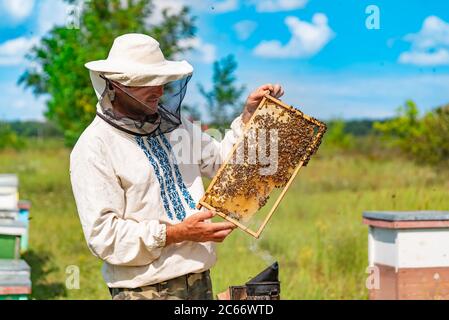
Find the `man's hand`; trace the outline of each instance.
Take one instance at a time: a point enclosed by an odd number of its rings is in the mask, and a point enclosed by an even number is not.
[[[212,241],[215,242],[222,242],[236,227],[235,225],[229,222],[224,222],[216,223],[206,222],[205,220],[211,219],[214,215],[210,210],[205,212],[200,212],[189,217],[179,224],[172,226],[167,226],[166,241],[166,245],[183,242],[183,241],[204,242]]]
[[[245,124],[249,121],[259,105],[265,95],[268,94],[276,98],[280,98],[284,95],[284,91],[281,85],[277,84],[273,85],[271,84],[267,84],[260,87],[250,94],[246,102],[243,113],[242,119]]]

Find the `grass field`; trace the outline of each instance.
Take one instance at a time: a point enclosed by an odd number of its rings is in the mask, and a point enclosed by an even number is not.
[[[253,240],[241,231],[235,231],[227,241],[219,246],[219,260],[212,272],[215,293],[225,290],[228,285],[240,285],[266,267],[274,258],[279,261],[283,299],[367,299],[365,286],[367,259],[367,227],[361,223],[363,210],[449,210],[449,174],[445,171],[419,166],[398,157],[377,157],[329,151],[325,149],[302,171],[259,241]],[[30,251],[25,258],[32,267],[33,299],[109,299],[109,295],[100,273],[101,262],[89,253],[83,237],[70,186],[68,166],[70,151],[56,142],[48,143],[33,143],[31,147],[23,151],[0,151],[0,173],[19,173],[21,198],[31,200],[33,205],[31,215]],[[81,278],[80,290],[66,290],[66,266],[79,265]]]

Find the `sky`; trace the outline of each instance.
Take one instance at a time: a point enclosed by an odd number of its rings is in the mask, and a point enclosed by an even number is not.
[[[167,7],[175,13],[186,3],[191,7],[198,29],[196,37],[188,41],[195,49],[175,58],[188,60],[196,69],[185,101],[204,111],[204,101],[198,93],[197,83],[211,87],[213,61],[234,53],[239,65],[236,74],[238,83],[247,85],[246,95],[264,83],[280,83],[285,89],[284,101],[315,117],[325,120],[333,118],[354,119],[377,119],[393,116],[397,108],[408,99],[413,99],[423,112],[449,102],[449,2],[439,0],[265,0],[154,0],[157,9]],[[0,0],[0,109],[0,120],[44,120],[45,97],[35,98],[31,92],[17,85],[17,80],[31,62],[24,60],[25,52],[54,26],[69,24],[68,13],[70,9],[62,0]],[[156,24],[162,17],[156,13],[149,21]]]

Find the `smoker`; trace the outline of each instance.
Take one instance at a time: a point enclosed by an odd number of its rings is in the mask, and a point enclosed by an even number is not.
[[[242,286],[232,286],[229,288],[229,292],[218,295],[218,299],[223,300],[280,300],[280,294],[279,267],[278,262],[276,262]]]

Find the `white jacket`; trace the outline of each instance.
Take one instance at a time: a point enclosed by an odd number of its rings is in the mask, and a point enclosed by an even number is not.
[[[195,206],[204,194],[202,176],[213,177],[221,164],[244,131],[241,116],[235,119],[223,140],[219,142],[201,131],[201,129],[184,118],[181,127],[170,133],[160,137],[150,139],[134,137],[111,126],[97,116],[84,132],[71,153],[70,168],[72,186],[85,238],[92,253],[104,261],[103,274],[109,288],[135,288],[165,281],[185,274],[201,272],[210,269],[216,262],[214,243],[202,243],[186,242],[165,246],[166,226],[179,223],[184,218],[198,212]]]

